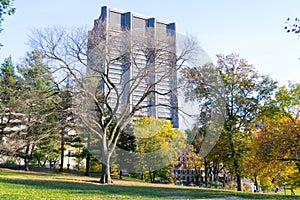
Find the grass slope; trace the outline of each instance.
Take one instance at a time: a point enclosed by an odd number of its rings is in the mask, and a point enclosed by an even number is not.
[[[41,172],[29,172],[9,170],[0,168],[0,199],[7,199],[11,200],[20,199],[98,199],[298,199],[299,196],[295,197],[278,195],[269,195],[253,193],[249,193],[235,192],[223,190],[204,189],[196,187],[185,187],[179,186],[154,184],[124,180],[114,180],[114,183],[110,185],[102,185],[97,183],[98,178],[94,178],[75,175],[65,173]]]

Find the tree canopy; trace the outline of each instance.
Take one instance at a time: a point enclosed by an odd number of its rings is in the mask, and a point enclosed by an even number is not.
[[[231,172],[237,176],[237,186],[238,190],[242,190],[241,179],[243,173],[242,166],[243,155],[247,150],[247,143],[250,136],[251,125],[257,114],[261,112],[264,105],[268,104],[271,100],[272,95],[276,86],[276,82],[269,77],[258,73],[251,64],[250,64],[244,59],[239,58],[239,56],[235,54],[226,55],[217,55],[218,58],[217,67],[212,66],[210,70],[215,70],[219,75],[214,80],[219,81],[219,84],[214,84],[210,81],[204,81],[203,71],[207,66],[196,68],[189,68],[184,71],[183,78],[186,82],[187,85],[186,90],[188,97],[194,95],[199,103],[200,109],[201,111],[203,107],[208,108],[208,113],[212,112],[215,107],[209,107],[207,105],[213,105],[211,95],[218,95],[222,103],[217,105],[224,107],[225,112],[222,112],[224,119],[219,140],[214,148],[221,148],[216,151],[212,150],[210,154],[215,153],[219,154],[223,158],[222,162],[226,163]]]
[[[140,171],[148,171],[150,175],[151,182],[155,181],[155,176],[159,170],[170,166],[174,160],[176,160],[180,152],[182,152],[185,147],[185,138],[183,132],[178,129],[173,129],[172,125],[169,121],[162,119],[156,119],[153,117],[143,117],[135,121],[134,128],[134,133],[136,140],[136,151],[139,158],[136,164]]]

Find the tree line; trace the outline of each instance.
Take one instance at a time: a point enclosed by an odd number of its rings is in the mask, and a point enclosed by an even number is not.
[[[203,156],[202,166],[205,163],[212,166],[219,171],[224,169],[230,174],[235,175],[237,182],[237,189],[242,191],[242,177],[250,177],[255,183],[257,191],[259,185],[265,189],[270,189],[276,185],[282,186],[287,185],[294,188],[299,186],[299,174],[300,170],[299,165],[299,99],[300,85],[297,83],[289,83],[288,85],[280,86],[268,76],[259,74],[253,66],[236,54],[225,55],[219,54],[217,66],[206,66],[190,68],[183,71],[183,79],[185,79],[187,86],[186,94],[188,98],[194,100],[198,103],[201,113],[199,118],[200,122],[194,129],[196,129],[197,135],[192,143],[195,148],[195,152],[199,152],[204,139],[208,131],[208,126],[212,109],[207,107],[217,106],[212,104],[211,93],[215,93],[221,91],[215,89],[215,84],[206,81],[207,69],[208,68],[218,71],[224,87],[221,94],[223,101],[221,105],[223,109],[221,114],[223,115],[224,122],[221,127],[219,139],[211,151]]]

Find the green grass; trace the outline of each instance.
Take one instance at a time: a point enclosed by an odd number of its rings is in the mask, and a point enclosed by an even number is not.
[[[170,185],[150,184],[125,180],[114,180],[114,183],[110,185],[102,185],[97,183],[98,179],[89,177],[80,176],[69,174],[61,174],[46,172],[32,172],[16,171],[0,169],[0,199],[7,199],[11,200],[20,199],[98,199],[170,199],[174,198],[185,199],[296,199],[300,196],[295,197],[270,194],[245,193],[222,190],[205,189],[197,187],[186,187]]]

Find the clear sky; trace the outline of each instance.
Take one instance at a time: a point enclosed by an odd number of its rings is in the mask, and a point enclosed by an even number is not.
[[[215,54],[221,53],[224,54],[237,53],[242,57],[247,59],[249,63],[253,64],[260,73],[268,74],[282,84],[286,84],[288,79],[294,82],[299,82],[300,68],[300,38],[291,34],[287,34],[284,30],[285,22],[287,17],[295,18],[300,16],[300,0],[294,0],[187,0],[183,1],[169,0],[61,0],[15,0],[15,6],[17,10],[15,16],[6,16],[1,28],[5,29],[0,35],[0,41],[5,46],[0,49],[0,60],[2,64],[5,57],[11,56],[16,63],[23,57],[28,49],[26,45],[31,28],[41,28],[55,26],[53,25],[72,27],[86,25],[91,28],[94,20],[100,16],[100,7],[104,5],[117,9],[127,11],[149,17],[155,17],[159,20],[165,22],[176,22],[177,32],[186,33],[197,36],[203,49],[207,52],[213,61],[217,60]]]
[[[0,35],[0,42],[5,46],[0,49],[0,63],[10,55],[17,64],[29,49],[26,44],[28,37],[32,28],[42,28],[54,26],[73,27],[86,25],[91,29],[95,19],[99,17],[101,6],[107,5],[112,8],[131,12],[148,17],[155,17],[159,20],[165,22],[176,22],[177,32],[184,34],[189,34],[197,36],[201,46],[208,54],[213,61],[216,61],[216,54],[222,53],[223,54],[238,53],[241,57],[246,58],[250,64],[253,64],[260,73],[267,74],[282,84],[287,84],[288,79],[295,83],[300,81],[300,38],[295,35],[287,34],[284,28],[286,19],[289,17],[293,18],[300,17],[300,0],[183,0],[185,1],[177,0],[15,0],[16,14],[13,16],[5,16],[5,20],[2,25],[3,31]],[[189,127],[193,121],[189,119],[185,120],[180,119],[181,127]],[[190,110],[196,111],[197,109],[193,106],[182,103],[190,114]]]

